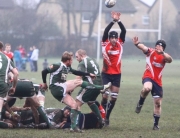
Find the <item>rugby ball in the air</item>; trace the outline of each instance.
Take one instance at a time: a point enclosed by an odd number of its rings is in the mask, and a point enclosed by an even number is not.
[[[109,8],[113,7],[116,3],[116,0],[105,0],[105,6]]]

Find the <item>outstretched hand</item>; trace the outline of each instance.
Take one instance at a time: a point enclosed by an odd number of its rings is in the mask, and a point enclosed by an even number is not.
[[[117,21],[121,19],[120,18],[121,13],[120,12],[116,12],[112,11],[111,14],[111,18],[112,16],[113,20]]]
[[[137,36],[133,37],[132,41],[133,41],[134,44],[137,44],[139,41]]]

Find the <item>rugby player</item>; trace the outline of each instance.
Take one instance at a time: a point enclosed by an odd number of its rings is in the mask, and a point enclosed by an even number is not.
[[[164,68],[166,63],[170,63],[172,62],[172,58],[168,53],[164,52],[164,51],[166,47],[166,42],[163,40],[158,40],[155,45],[155,48],[150,48],[139,42],[138,37],[134,37],[132,40],[135,46],[143,52],[146,56],[146,68],[142,78],[143,87],[140,94],[140,98],[135,110],[136,113],[140,113],[142,107],[147,96],[150,91],[151,93],[153,98],[154,104],[154,109],[153,113],[154,121],[153,130],[159,130],[159,126],[158,125],[161,113],[161,107],[163,94],[162,81],[162,72]]]
[[[112,12],[111,15],[113,19],[113,21],[109,23],[107,27],[105,28],[104,33],[102,39],[102,47],[103,63],[102,76],[103,84],[110,82],[112,83],[112,86],[110,87],[110,91],[103,94],[102,100],[101,103],[106,111],[106,115],[105,126],[109,126],[109,121],[110,115],[117,99],[120,87],[121,77],[121,59],[123,51],[123,45],[125,41],[126,30],[123,24],[120,19],[120,16],[121,14],[117,12]],[[118,34],[116,31],[110,31],[110,30],[115,23],[117,23],[121,30],[119,37]],[[108,100],[109,94],[111,98],[109,102],[108,101]]]

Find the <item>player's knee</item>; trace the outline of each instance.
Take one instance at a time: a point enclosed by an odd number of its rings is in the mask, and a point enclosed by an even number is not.
[[[95,101],[90,101],[86,103],[89,105],[87,106],[91,106],[91,105],[95,104]]]
[[[155,108],[160,108],[161,107],[161,103],[158,101],[156,101],[155,104]]]
[[[113,91],[110,95],[112,100],[116,101],[118,96],[118,93],[114,92]]]
[[[149,87],[144,87],[143,90],[144,93],[149,93],[151,90],[151,88]]]

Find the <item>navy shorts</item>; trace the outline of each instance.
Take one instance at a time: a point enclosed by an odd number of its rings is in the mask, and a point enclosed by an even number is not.
[[[156,98],[161,97],[162,99],[163,95],[163,88],[156,83],[156,82],[149,78],[144,78],[142,82],[144,84],[146,82],[151,82],[152,84],[152,88],[151,93],[153,98]]]
[[[120,87],[121,75],[122,74],[107,74],[102,72],[102,76],[103,84],[108,84],[106,83],[111,82],[113,86]]]

